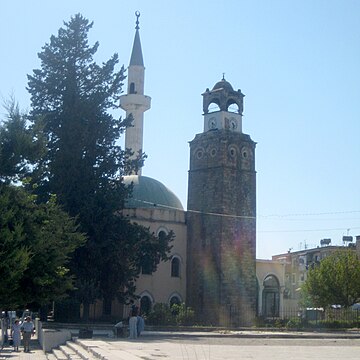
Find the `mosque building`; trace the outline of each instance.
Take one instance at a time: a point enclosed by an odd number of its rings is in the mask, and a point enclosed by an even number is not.
[[[171,231],[175,234],[170,261],[160,263],[154,274],[144,267],[136,285],[136,292],[142,312],[148,312],[157,303],[173,304],[184,303],[193,308],[198,319],[203,323],[226,325],[251,324],[255,316],[275,308],[278,314],[283,304],[284,266],[280,261],[256,260],[256,196],[255,143],[250,136],[242,132],[242,122],[244,94],[239,90],[234,90],[231,84],[224,78],[203,93],[203,131],[190,142],[190,163],[188,185],[188,210],[184,209],[178,197],[160,181],[141,175],[141,169],[124,177],[125,184],[133,184],[133,192],[123,212],[130,220],[147,227],[160,238]],[[137,11],[136,31],[128,71],[127,92],[120,98],[120,107],[133,117],[133,126],[126,128],[125,147],[131,149],[135,157],[143,152],[143,129],[144,113],[151,108],[151,98],[144,94],[145,70],[139,32],[139,15]],[[125,310],[113,305],[113,316]],[[210,109],[216,104],[216,112]]]

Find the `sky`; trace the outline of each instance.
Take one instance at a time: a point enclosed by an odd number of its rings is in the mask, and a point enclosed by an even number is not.
[[[88,36],[91,44],[99,40],[100,46],[95,58],[98,63],[108,60],[116,51],[119,55],[121,65],[128,66],[135,32],[135,10],[140,12],[140,35],[145,66],[145,94],[152,98],[152,108],[145,113],[144,150],[148,156],[142,174],[160,180],[177,195],[186,210],[189,161],[189,141],[203,131],[202,94],[206,88],[211,88],[225,75],[225,79],[245,94],[244,103],[243,132],[249,134],[256,143],[257,199],[257,258],[268,259],[273,255],[319,246],[321,239],[331,238],[333,245],[343,245],[342,237],[360,235],[360,23],[360,0],[223,0],[172,1],[166,0],[105,0],[98,2],[83,0],[46,1],[42,0],[1,0],[0,20],[0,97],[6,100],[12,94],[25,112],[30,108],[30,97],[26,90],[28,74],[41,66],[37,54],[63,24],[78,12],[95,23]],[[115,115],[124,117],[124,112],[119,109]]]

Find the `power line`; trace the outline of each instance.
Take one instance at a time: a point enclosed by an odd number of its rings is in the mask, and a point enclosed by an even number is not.
[[[223,217],[242,218],[246,219],[267,218],[272,218],[276,217],[281,218],[292,217],[296,217],[305,216],[303,217],[311,216],[334,215],[360,213],[360,210],[343,211],[335,212],[301,213],[277,214],[263,215],[257,214],[257,216],[250,216],[230,214],[219,213],[211,212],[206,212],[199,210],[191,210],[193,209],[184,210],[184,209],[167,205],[131,198],[131,201],[134,201],[145,204],[150,205],[155,208],[163,208],[173,210],[177,210],[192,213],[207,215]],[[330,229],[321,229],[317,230],[291,230],[294,231],[315,231],[332,230]],[[336,230],[342,230],[340,229],[333,229]],[[344,218],[340,220],[345,220]]]
[[[330,231],[341,231],[346,229],[343,227],[341,228],[334,228],[316,229],[301,229],[295,230],[257,230],[257,232],[262,233],[279,233],[292,232],[290,233],[299,232],[318,232],[323,231],[321,232]],[[355,230],[360,229],[360,227],[352,227],[351,230]]]
[[[130,198],[132,199],[130,200],[148,205],[150,205],[154,208],[162,208],[172,210],[182,211],[190,213],[222,217],[238,219],[240,218],[247,219],[256,219],[256,217],[252,216],[237,215],[220,213],[207,212],[196,210],[190,210],[192,209],[185,210],[181,208],[169,206],[169,205],[160,204],[142,200]],[[262,218],[273,218],[275,217],[284,218],[292,216],[309,216],[330,215],[334,215],[356,213],[360,213],[360,210],[353,210],[351,211],[332,212],[312,213],[307,213],[285,214],[281,215],[277,214],[269,215],[257,215],[257,217]],[[322,228],[320,229],[306,229],[284,230],[257,230],[258,233],[289,233],[312,232],[320,232],[339,231],[343,231],[345,228]],[[360,227],[351,227],[352,230],[356,230],[360,229]]]
[[[356,213],[360,213],[360,210],[353,210],[351,211],[344,211],[332,212],[328,212],[308,213],[298,213],[280,214],[276,214],[262,215],[258,214],[258,217],[287,217],[296,216],[294,217],[303,216],[314,216],[331,215],[350,214]]]

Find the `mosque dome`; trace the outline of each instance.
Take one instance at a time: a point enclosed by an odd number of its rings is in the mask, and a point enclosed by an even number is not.
[[[216,83],[213,88],[212,91],[220,89],[223,89],[229,91],[234,91],[232,86],[229,82],[224,79],[222,79],[222,80]]]
[[[183,207],[180,201],[176,195],[162,183],[152,178],[144,176],[134,175],[124,176],[124,184],[129,185],[133,184],[132,196],[126,201],[125,208],[152,208],[156,206],[160,207],[165,207],[183,210]]]

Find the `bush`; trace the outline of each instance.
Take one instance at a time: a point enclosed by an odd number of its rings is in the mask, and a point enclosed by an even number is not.
[[[173,317],[170,310],[169,306],[165,304],[160,303],[156,303],[153,308],[151,312],[147,315],[146,320],[148,324],[153,325],[172,325]]]
[[[187,306],[184,303],[180,304],[174,304],[171,308],[171,312],[175,317],[175,323],[180,326],[183,325],[192,325],[194,321],[194,310],[189,307],[185,307]]]
[[[179,326],[184,325],[192,325],[194,320],[194,311],[183,303],[181,304],[175,304],[170,308],[167,304],[157,303],[149,314],[147,315],[146,320],[148,324],[153,325],[175,325]]]
[[[289,319],[286,324],[286,328],[291,329],[300,329],[304,328],[304,322],[301,318],[298,317]]]

